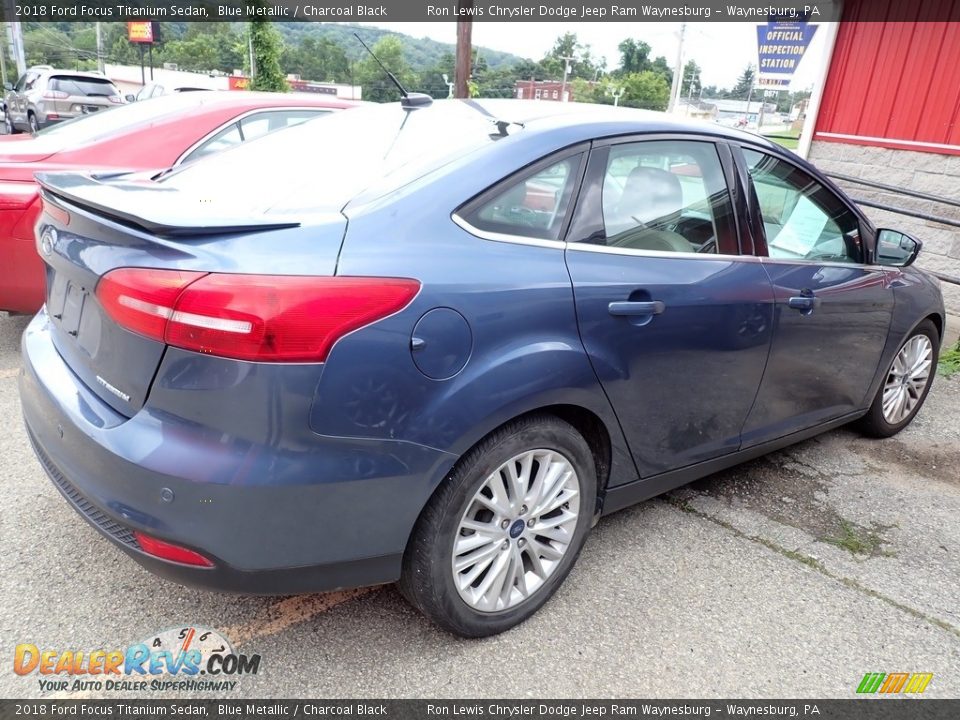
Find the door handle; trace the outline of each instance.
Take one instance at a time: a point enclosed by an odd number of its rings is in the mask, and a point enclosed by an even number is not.
[[[666,307],[665,303],[661,301],[615,301],[608,304],[608,310],[611,315],[618,316],[644,316],[655,315],[663,313]]]
[[[820,303],[820,299],[815,297],[812,295],[804,295],[800,296],[793,296],[788,299],[788,306],[793,309],[799,310],[804,314],[810,314]]]

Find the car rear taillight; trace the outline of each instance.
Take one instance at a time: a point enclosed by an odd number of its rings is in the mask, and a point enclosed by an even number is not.
[[[173,346],[215,356],[263,362],[322,362],[338,338],[403,309],[419,291],[420,285],[416,280],[397,278],[283,276],[264,275],[212,274],[167,270],[123,268],[105,274],[95,292],[108,315],[123,328]]]
[[[214,567],[214,563],[199,553],[184,547],[163,541],[135,530],[134,535],[140,547],[146,554],[165,560],[190,565],[209,568]]]
[[[68,92],[59,91],[55,91],[47,90],[43,95],[44,99],[49,99],[58,100],[70,98]]]

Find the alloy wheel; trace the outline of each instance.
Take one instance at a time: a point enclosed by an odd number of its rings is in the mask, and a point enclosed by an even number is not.
[[[898,424],[907,418],[919,404],[930,378],[932,370],[933,344],[925,334],[918,334],[909,339],[900,350],[895,358],[888,374],[883,393],[882,408],[884,419],[892,425]]]
[[[510,609],[532,596],[557,569],[574,539],[580,510],[580,491],[578,477],[570,460],[556,450],[534,449],[514,456],[489,475],[469,502],[460,522],[454,541],[452,567],[454,582],[460,596],[471,608],[481,612],[493,613]]]

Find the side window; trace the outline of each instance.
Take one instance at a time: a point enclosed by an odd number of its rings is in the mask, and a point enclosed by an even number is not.
[[[769,257],[783,259],[858,263],[863,261],[863,251],[857,218],[839,198],[799,168],[785,161],[758,151],[744,149],[744,154],[760,207],[765,231]]]
[[[316,117],[327,112],[323,110],[302,110],[288,110],[258,113],[244,118],[240,121],[244,142],[258,138],[276,130],[295,125]]]
[[[232,123],[204,142],[183,159],[183,163],[192,162],[201,158],[217,153],[234,146],[242,143],[242,138],[239,127],[237,123]]]
[[[19,79],[16,84],[15,89],[16,92],[21,92],[25,87],[28,75],[24,73]]]
[[[602,186],[602,210],[607,246],[641,250],[706,253],[738,253],[738,247],[732,206],[716,147],[713,143],[692,141],[646,141],[613,146],[610,150]]]
[[[578,154],[564,159],[508,184],[491,198],[487,198],[478,206],[470,208],[461,216],[463,220],[478,230],[494,233],[539,239],[557,240],[572,197],[578,169],[582,156]]]

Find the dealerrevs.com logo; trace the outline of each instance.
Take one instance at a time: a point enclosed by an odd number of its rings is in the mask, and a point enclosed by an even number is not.
[[[20,676],[36,676],[41,692],[106,691],[126,692],[149,691],[206,691],[221,692],[234,690],[239,683],[238,676],[255,675],[260,671],[261,655],[236,654],[228,639],[216,631],[198,626],[185,626],[164,630],[124,649],[42,649],[31,643],[17,644],[14,654],[14,673]]]

